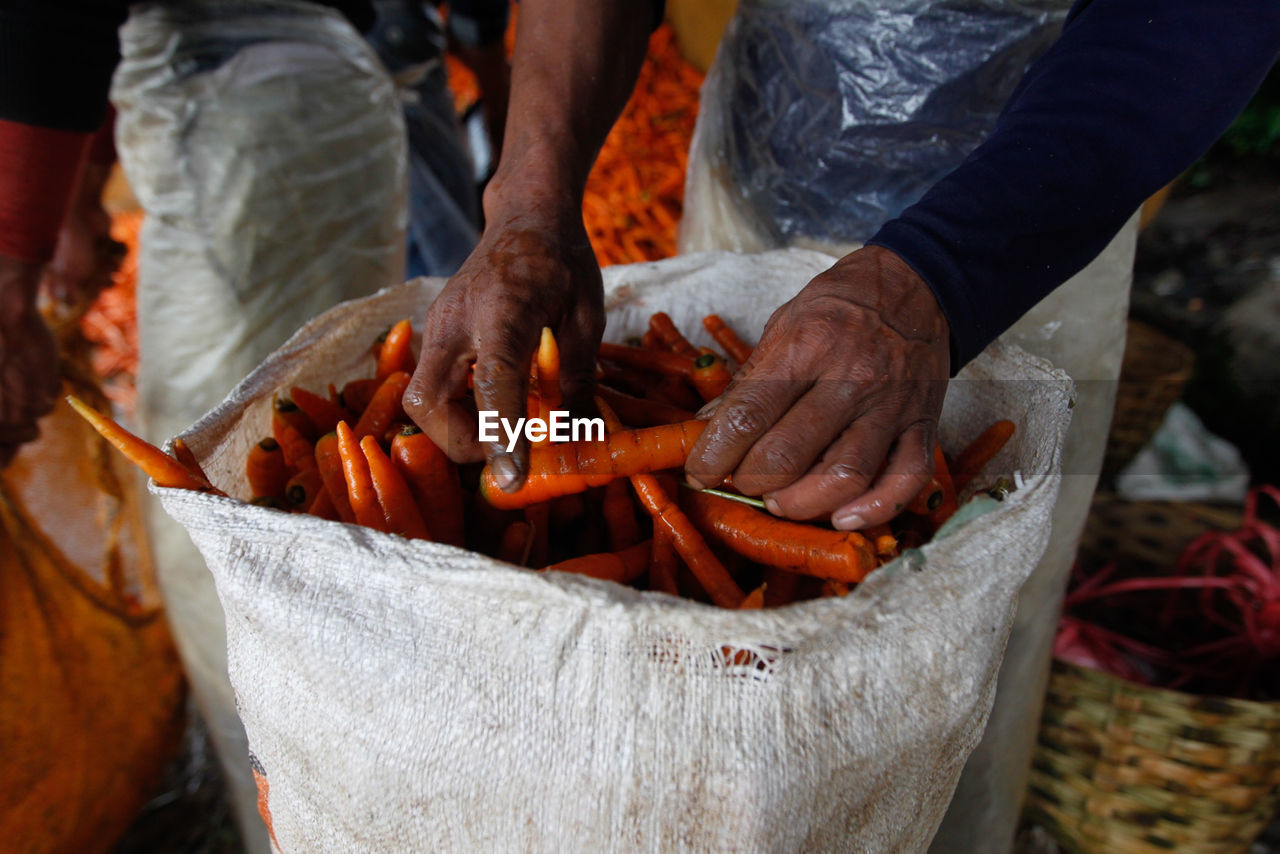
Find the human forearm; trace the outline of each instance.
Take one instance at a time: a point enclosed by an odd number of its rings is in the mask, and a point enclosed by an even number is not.
[[[1046,294],[1089,262],[1148,195],[1169,181],[1207,149],[1244,106],[1280,50],[1280,7],[1268,0],[1095,0],[1077,8],[1056,45],[1032,67],[1005,109],[992,136],[916,205],[888,224],[870,242],[898,252],[931,285],[950,322],[953,347],[952,371],[957,370]]]

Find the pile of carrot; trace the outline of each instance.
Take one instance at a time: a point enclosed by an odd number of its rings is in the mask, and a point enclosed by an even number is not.
[[[815,597],[844,595],[876,568],[929,539],[959,506],[957,498],[1014,433],[1012,422],[998,421],[952,458],[936,447],[934,477],[892,523],[854,532],[773,517],[754,499],[726,490],[695,490],[681,483],[683,464],[705,425],[691,411],[721,393],[751,349],[715,314],[705,319],[704,325],[726,354],[692,345],[664,312],[652,316],[648,332],[632,344],[603,344],[599,353],[597,408],[608,430],[604,436],[562,442],[536,441],[530,451],[528,479],[515,493],[503,492],[487,466],[457,466],[406,417],[401,401],[416,360],[409,320],[402,321],[372,342],[373,376],[322,389],[282,388],[272,400],[271,430],[249,452],[244,469],[252,503],[279,511],[308,514],[389,534],[465,547],[531,569],[571,572],[732,608],[775,607]],[[171,456],[131,435],[103,416],[72,401],[97,429],[162,485],[220,493],[180,441]],[[546,417],[561,408],[558,349],[550,330],[545,330],[530,369],[528,416]]]
[[[138,254],[138,236],[143,217],[142,211],[133,210],[117,213],[112,218],[111,237],[127,246],[127,253],[112,277],[112,285],[102,291],[80,320],[81,330],[91,346],[91,362],[95,374],[102,381],[104,391],[114,404],[126,412],[133,412],[136,400],[136,378],[138,367],[138,341],[136,307],[136,289]]]

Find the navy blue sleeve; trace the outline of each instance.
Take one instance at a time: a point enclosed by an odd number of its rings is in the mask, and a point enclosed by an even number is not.
[[[1175,177],[1208,149],[1246,105],[1280,52],[1280,3],[1275,0],[1083,0],[1074,7],[1057,42],[1031,67],[1003,110],[989,139],[914,205],[883,226],[869,242],[896,251],[930,285],[951,325],[952,371],[957,371],[1047,294],[1089,263],[1148,196]]]

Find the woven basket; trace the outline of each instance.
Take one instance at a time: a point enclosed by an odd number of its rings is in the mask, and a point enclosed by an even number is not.
[[[1193,371],[1195,360],[1194,352],[1176,340],[1140,321],[1129,320],[1127,335],[1113,417],[1107,443],[1103,468],[1104,482],[1108,481],[1128,463],[1156,432],[1170,406],[1178,400]]]
[[[1066,849],[1077,852],[1244,852],[1269,822],[1280,803],[1280,704],[1200,696],[1141,685],[1056,659],[1053,666],[1027,797],[1027,818],[1049,830]],[[1080,559],[1088,567],[1115,560],[1122,575],[1167,571],[1189,541],[1206,530],[1238,528],[1242,516],[1238,508],[1174,502],[1130,502],[1105,494],[1096,496],[1081,544]]]

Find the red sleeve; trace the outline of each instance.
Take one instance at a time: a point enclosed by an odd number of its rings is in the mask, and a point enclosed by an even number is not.
[[[58,236],[91,134],[44,128],[0,119],[0,162],[6,165],[0,172],[0,255],[28,262],[46,262],[52,257]]]

